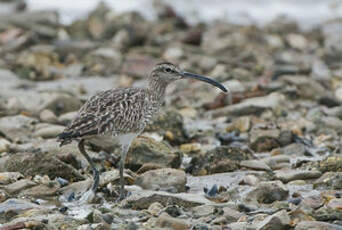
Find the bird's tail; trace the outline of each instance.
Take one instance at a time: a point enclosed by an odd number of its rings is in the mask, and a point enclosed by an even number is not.
[[[57,137],[57,142],[60,142],[60,147],[64,145],[66,145],[72,142],[72,139],[74,135],[73,136],[73,132],[69,131],[71,132],[64,132],[60,133]]]

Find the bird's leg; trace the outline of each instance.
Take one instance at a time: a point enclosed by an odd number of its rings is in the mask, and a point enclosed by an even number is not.
[[[124,144],[126,145],[122,145],[122,149],[120,163],[120,195],[118,199],[119,200],[123,200],[125,198],[124,185],[124,174],[123,176],[124,171],[124,167],[127,154],[130,146],[129,144]]]
[[[93,173],[93,183],[91,189],[94,193],[95,193],[98,187],[99,183],[99,172],[96,168],[95,165],[92,160],[86,152],[84,146],[84,140],[81,140],[78,145],[78,147],[83,156],[84,156],[90,165],[92,169]]]

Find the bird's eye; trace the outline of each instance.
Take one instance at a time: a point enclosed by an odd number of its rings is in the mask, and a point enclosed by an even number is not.
[[[165,72],[169,73],[173,71],[172,70],[171,68],[165,68]]]

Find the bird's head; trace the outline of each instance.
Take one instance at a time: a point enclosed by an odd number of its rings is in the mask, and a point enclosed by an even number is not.
[[[150,76],[155,80],[156,80],[165,84],[168,84],[176,80],[183,79],[188,79],[190,78],[206,82],[220,89],[225,92],[227,92],[227,90],[223,85],[216,81],[207,77],[200,75],[192,73],[187,72],[180,69],[178,67],[171,63],[166,62],[162,62],[162,63],[157,64],[153,69]]]

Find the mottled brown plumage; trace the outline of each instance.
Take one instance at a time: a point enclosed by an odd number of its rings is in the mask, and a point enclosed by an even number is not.
[[[195,78],[212,84],[226,92],[226,89],[220,84],[212,80],[199,75],[183,72],[171,63],[160,63],[154,68],[149,76],[147,88],[130,88],[114,89],[101,92],[90,98],[80,109],[77,116],[65,130],[58,137],[58,141],[61,142],[61,146],[68,144],[75,140],[79,142],[79,150],[86,158],[92,167],[94,174],[94,182],[92,188],[92,192],[96,191],[98,185],[99,175],[93,163],[87,154],[84,148],[84,142],[95,142],[102,147],[109,147],[114,146],[118,143],[122,146],[122,150],[120,166],[120,182],[121,186],[120,195],[121,200],[124,197],[123,170],[124,163],[131,141],[142,132],[147,124],[152,121],[154,116],[158,113],[164,98],[166,88],[168,84],[176,80],[184,78]]]

